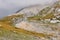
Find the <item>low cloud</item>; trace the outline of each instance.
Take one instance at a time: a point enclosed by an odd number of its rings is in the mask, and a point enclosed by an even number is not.
[[[4,16],[5,15],[7,15],[14,12],[19,9],[23,7],[29,6],[29,5],[42,4],[50,4],[55,2],[57,0],[0,0],[0,17]],[[1,16],[1,15],[2,15],[3,16]]]

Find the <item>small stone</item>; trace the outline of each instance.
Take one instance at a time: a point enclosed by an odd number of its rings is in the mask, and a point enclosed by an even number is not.
[[[58,12],[60,12],[60,9],[58,9]]]

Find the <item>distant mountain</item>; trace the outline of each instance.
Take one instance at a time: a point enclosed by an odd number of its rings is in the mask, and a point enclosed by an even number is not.
[[[46,18],[46,15],[48,16],[49,15],[51,14],[52,15],[52,18],[56,16],[57,17],[57,15],[59,15],[60,13],[57,13],[58,11],[57,10],[59,10],[59,6],[60,6],[59,4],[59,2],[54,3],[53,5],[49,5],[49,6],[43,6],[43,5],[33,5],[33,6],[26,7],[20,10],[19,10],[15,14],[9,15],[3,19],[5,19],[6,18],[6,19],[13,20],[13,19],[18,20],[19,23],[19,19],[21,22],[22,20],[27,20],[26,18],[28,18],[29,19],[29,18],[34,16],[42,17],[41,19],[45,19]],[[21,16],[22,16],[22,19],[20,20]],[[51,16],[50,17],[48,17],[48,19],[51,18]],[[42,16],[44,16],[43,18]],[[36,18],[39,19],[39,18]],[[57,11],[57,12],[56,11]],[[22,15],[23,15],[23,16]],[[54,15],[54,16],[53,16]],[[16,21],[15,22],[16,22]]]
[[[15,14],[9,15],[8,16],[1,19],[0,22],[0,27],[2,24],[4,29],[5,27],[9,30],[12,30],[13,32],[13,28],[15,32],[16,30],[18,34],[20,32],[21,33],[22,32],[26,34],[37,36],[38,40],[44,40],[42,39],[47,40],[52,40],[50,39],[55,40],[60,40],[60,34],[59,36],[60,30],[59,32],[60,28],[60,2],[59,1],[57,2],[52,5],[47,6],[37,5],[32,6],[21,9],[23,10],[18,10]],[[9,29],[10,28],[12,29]],[[20,36],[20,35],[19,34],[19,36]],[[38,37],[39,37],[39,38],[38,39]]]

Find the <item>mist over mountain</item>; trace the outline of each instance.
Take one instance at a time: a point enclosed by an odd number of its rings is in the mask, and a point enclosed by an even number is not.
[[[44,5],[44,4],[49,4],[49,5],[57,1],[56,0],[45,0],[45,1],[44,0],[0,0],[0,9],[1,11],[0,12],[0,16],[3,17],[9,15],[9,14],[14,14],[17,11],[25,7],[32,5],[35,5],[35,4],[41,4]],[[1,4],[3,4],[1,5]],[[2,9],[2,10],[1,9]]]

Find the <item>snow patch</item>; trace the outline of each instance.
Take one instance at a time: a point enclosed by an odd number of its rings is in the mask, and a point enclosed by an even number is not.
[[[50,23],[55,23],[60,22],[59,20],[51,20]]]

